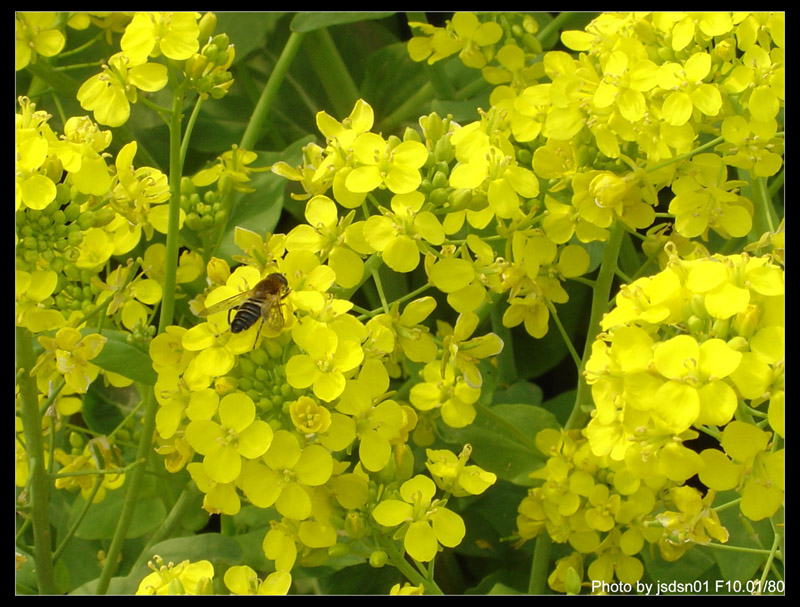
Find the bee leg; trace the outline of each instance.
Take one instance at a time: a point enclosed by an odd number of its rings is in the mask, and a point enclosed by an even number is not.
[[[259,321],[259,326],[255,333],[255,340],[251,350],[255,349],[257,344],[258,344],[259,337],[261,333],[261,329],[263,324],[263,318]]]
[[[231,326],[232,320],[232,313],[238,310],[238,306],[234,306],[234,307],[229,308],[227,312],[227,319],[229,327]]]

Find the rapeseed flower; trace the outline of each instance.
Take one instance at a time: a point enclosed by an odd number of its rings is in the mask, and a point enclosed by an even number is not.
[[[387,527],[401,526],[396,533],[396,537],[402,537],[406,552],[417,561],[428,562],[434,559],[441,546],[456,547],[466,534],[463,519],[438,500],[433,499],[436,491],[436,485],[429,477],[418,475],[400,485],[399,494],[400,499],[383,499],[372,511],[373,518],[380,524]]]
[[[126,27],[120,43],[123,53],[130,58],[135,65],[145,63],[149,57],[155,58],[162,54],[166,57],[178,61],[188,59],[199,49],[199,27],[197,22],[200,17],[200,13],[190,12],[137,12]]]
[[[29,63],[35,63],[37,56],[52,57],[57,55],[64,47],[66,40],[65,36],[58,28],[59,14],[55,12],[20,12],[15,14],[15,28],[16,50],[15,69],[18,71],[25,68]]]
[[[400,142],[391,139],[387,141],[380,135],[369,132],[364,132],[356,137],[352,144],[353,156],[357,166],[347,175],[345,185],[348,190],[355,193],[366,193],[380,187],[385,187],[395,194],[407,194],[416,190],[422,180],[420,169],[428,159],[428,151],[422,143],[412,140]]]
[[[95,333],[84,336],[76,329],[69,327],[63,327],[56,332],[54,338],[44,335],[37,337],[45,351],[39,358],[31,373],[41,384],[53,379],[54,375],[63,375],[66,382],[66,386],[70,391],[81,394],[86,393],[90,384],[97,376],[99,372],[99,368],[91,362],[102,350],[107,340],[104,336]]]
[[[244,493],[251,502],[264,509],[273,505],[280,514],[288,518],[299,521],[307,519],[312,513],[312,488],[323,485],[328,482],[333,472],[333,460],[329,451],[320,445],[314,444],[301,445],[300,440],[293,434],[286,430],[279,430],[274,433],[269,449],[260,458],[244,463],[238,483]]]
[[[137,595],[192,595],[213,594],[212,583],[214,572],[213,566],[210,561],[203,560],[192,563],[187,559],[176,565],[171,563],[165,565],[162,558],[156,555],[148,565],[154,571],[141,581],[136,592]]]
[[[270,446],[274,433],[267,422],[257,419],[255,405],[250,397],[240,392],[225,395],[220,401],[216,412],[219,422],[209,418],[200,417],[191,421],[186,427],[185,434],[187,440],[194,450],[204,456],[203,461],[204,470],[212,481],[223,484],[234,481],[240,474],[242,467],[242,459],[256,459],[265,453]]]
[[[147,63],[145,58],[141,62],[137,62],[121,52],[110,57],[102,72],[88,79],[78,90],[77,97],[82,107],[88,111],[93,111],[96,122],[112,127],[118,127],[127,122],[130,115],[130,103],[135,103],[138,97],[138,90],[153,92],[161,90],[167,83],[167,67],[157,63]]]
[[[382,258],[389,267],[397,272],[405,273],[413,271],[419,264],[421,252],[427,252],[428,248],[425,243],[436,246],[443,244],[445,234],[440,222],[431,211],[422,210],[426,197],[418,190],[405,194],[397,194],[391,198],[391,212],[385,209],[382,216],[374,215],[367,219],[363,227],[364,238],[373,249],[382,253]]]

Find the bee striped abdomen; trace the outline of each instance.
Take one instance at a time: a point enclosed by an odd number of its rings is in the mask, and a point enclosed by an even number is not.
[[[231,323],[231,333],[238,333],[248,329],[261,317],[263,301],[255,298],[251,298],[243,303],[239,306]]]

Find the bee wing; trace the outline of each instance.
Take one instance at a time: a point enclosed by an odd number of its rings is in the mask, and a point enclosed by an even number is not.
[[[218,302],[198,312],[197,316],[205,317],[229,309],[242,303],[252,296],[253,290],[248,290]]]
[[[281,332],[284,326],[285,322],[282,305],[278,299],[271,299],[264,303],[262,310],[262,316],[267,325],[274,331],[277,333]]]

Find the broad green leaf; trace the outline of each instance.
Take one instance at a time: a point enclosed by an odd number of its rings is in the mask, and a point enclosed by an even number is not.
[[[81,416],[89,429],[100,434],[108,434],[121,424],[124,418],[120,405],[128,405],[123,400],[124,390],[105,386],[103,380],[99,378],[90,385],[83,399],[81,410]]]
[[[473,424],[462,429],[442,428],[442,435],[448,443],[471,444],[473,449],[471,461],[501,478],[522,486],[531,486],[535,483],[528,475],[544,465],[545,458],[535,447],[534,440],[537,433],[544,428],[558,428],[559,426],[553,414],[540,407],[523,404],[503,404],[488,408],[487,412],[480,410]]]
[[[107,491],[104,501],[97,504],[93,504],[77,529],[76,536],[85,539],[109,539],[114,535],[121,515],[124,497],[124,490]],[[139,499],[126,535],[127,539],[139,537],[154,529],[163,522],[166,515],[166,509],[162,500],[154,497]],[[76,499],[73,504],[71,517],[75,517],[79,514],[85,503],[83,499]]]
[[[127,341],[129,334],[120,331],[110,330],[104,330],[102,334],[107,340],[102,350],[91,362],[103,369],[116,373],[133,380],[149,385],[154,385],[157,378],[156,374],[152,367],[152,362],[147,351]],[[90,328],[84,328],[80,331],[84,335],[96,333],[96,329]]]
[[[738,508],[727,508],[719,511],[720,522],[728,531],[730,535],[728,545],[756,549],[762,549],[771,545],[773,540],[773,533],[770,521],[766,519],[749,523],[755,531],[755,535],[749,531],[741,522],[741,514]],[[717,563],[722,574],[722,578],[726,580],[750,580],[763,565],[764,559],[762,555],[737,551],[719,550],[713,550],[712,554]],[[720,492],[715,498],[715,505],[724,504],[741,496],[734,491]]]
[[[308,32],[327,27],[349,23],[387,18],[395,14],[391,12],[301,12],[296,14],[291,23],[291,30],[295,32]]]

